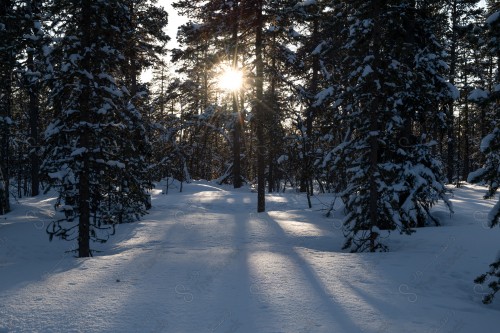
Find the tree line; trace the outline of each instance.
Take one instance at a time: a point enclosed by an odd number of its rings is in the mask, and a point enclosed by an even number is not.
[[[146,120],[152,106],[149,100],[150,89],[140,81],[139,76],[144,68],[160,62],[169,37],[161,30],[167,25],[167,13],[150,1],[69,1],[65,0],[37,1],[16,1],[6,0],[0,5],[0,52],[1,78],[0,85],[1,167],[0,208],[3,214],[9,210],[10,189],[18,197],[27,195],[36,196],[42,187],[45,192],[53,188],[58,192],[56,207],[59,215],[47,228],[50,238],[77,239],[78,245],[76,251],[80,257],[91,256],[90,240],[104,242],[114,231],[114,224],[138,219],[149,206],[147,190],[151,188],[153,179],[150,134],[153,123]]]
[[[439,223],[429,212],[438,199],[448,204],[446,183],[458,186],[464,181],[481,182],[489,186],[487,197],[495,196],[499,182],[499,111],[500,71],[499,2],[490,0],[481,8],[478,0],[381,1],[293,0],[210,0],[176,0],[172,6],[189,21],[178,29],[178,48],[166,50],[167,12],[150,0],[32,0],[26,1],[4,0],[0,6],[0,172],[0,213],[8,213],[10,191],[14,196],[38,195],[40,189],[57,188],[59,195],[57,203],[60,218],[47,228],[50,237],[78,238],[78,256],[91,256],[89,240],[104,241],[113,233],[113,225],[139,218],[149,206],[147,191],[156,180],[168,177],[183,181],[207,179],[239,186],[245,182],[256,186],[259,213],[265,210],[265,192],[283,191],[288,187],[304,192],[311,206],[311,196],[319,192],[335,193],[346,208],[344,249],[352,251],[386,251],[381,235],[388,230],[410,234],[418,227]],[[216,81],[225,66],[244,72],[244,87],[234,92],[223,91]],[[147,68],[153,68],[153,81],[141,82],[140,73]],[[498,224],[500,207],[498,203],[489,216],[491,226]],[[489,273],[499,276],[498,261]]]

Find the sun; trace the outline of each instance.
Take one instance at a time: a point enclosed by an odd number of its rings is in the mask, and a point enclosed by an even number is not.
[[[218,85],[221,89],[232,92],[237,91],[241,89],[243,85],[243,73],[241,70],[235,69],[231,67],[226,67],[222,72],[218,78]]]

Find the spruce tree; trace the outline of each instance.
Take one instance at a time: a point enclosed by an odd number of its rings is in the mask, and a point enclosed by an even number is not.
[[[51,83],[52,89],[50,100],[54,113],[53,120],[45,132],[46,149],[42,168],[49,178],[51,187],[56,187],[59,192],[57,207],[67,215],[51,223],[47,228],[50,238],[56,236],[65,239],[78,239],[78,257],[91,256],[90,240],[104,242],[114,230],[114,224],[134,219],[143,214],[146,201],[145,189],[147,185],[144,176],[144,149],[146,135],[141,116],[130,99],[130,89],[120,84],[126,59],[122,52],[127,44],[124,34],[130,14],[130,8],[121,0],[96,1],[84,0],[77,1],[55,0],[50,3],[51,14],[55,19],[53,23],[54,35],[61,36],[50,53]]]
[[[43,67],[45,59],[43,49],[47,46],[49,38],[45,34],[42,28],[43,10],[42,1],[38,0],[29,1],[26,9],[27,15],[27,30],[28,34],[25,34],[26,42],[26,51],[27,55],[24,74],[25,78],[24,83],[29,99],[29,137],[30,149],[29,158],[30,164],[31,196],[38,196],[40,184],[40,136],[40,93],[43,87],[42,72],[44,71]]]
[[[20,19],[20,14],[19,9],[12,0],[6,0],[1,2],[0,7],[0,170],[0,214],[4,214],[10,210],[9,190],[9,180],[11,176],[10,167],[11,148],[10,143],[11,129],[13,124],[12,115],[12,101],[13,97],[14,73],[16,68],[18,53],[20,49],[20,40],[22,36],[19,26],[16,22]]]
[[[489,9],[489,15],[485,22],[485,47],[492,56],[496,64],[496,73],[494,81],[490,89],[483,90],[485,98],[475,99],[477,101],[486,104],[492,115],[491,132],[482,139],[481,148],[482,153],[486,155],[486,160],[483,167],[471,173],[468,178],[468,182],[485,182],[488,186],[488,190],[485,196],[486,199],[493,199],[500,185],[500,76],[500,7],[497,2],[497,5],[492,4]],[[490,266],[490,270],[476,278],[475,283],[482,284],[488,282],[488,286],[490,290],[489,294],[483,298],[483,303],[488,304],[492,302],[496,293],[500,290],[500,257],[497,257],[495,261]],[[500,197],[488,215],[488,225],[492,228],[499,225],[500,217]]]
[[[345,55],[342,64],[343,78],[346,84],[337,91],[337,103],[340,110],[339,121],[347,121],[347,131],[344,135],[344,140],[333,152],[334,167],[342,169],[347,178],[345,186],[340,193],[348,213],[344,222],[344,231],[347,238],[343,248],[353,251],[378,251],[388,249],[381,241],[382,230],[397,230],[402,233],[411,234],[415,227],[424,225],[430,217],[429,209],[440,198],[450,205],[446,198],[441,163],[432,156],[431,148],[434,143],[432,136],[434,126],[444,126],[445,114],[440,110],[456,95],[454,87],[445,81],[443,74],[446,70],[442,48],[432,32],[434,18],[425,4],[418,4],[414,1],[357,1],[346,6],[349,19],[346,25],[348,37],[343,48]]]

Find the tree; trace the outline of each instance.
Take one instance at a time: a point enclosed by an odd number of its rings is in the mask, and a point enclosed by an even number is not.
[[[16,23],[19,13],[14,5],[14,1],[7,0],[0,3],[0,130],[0,197],[0,214],[4,214],[10,210],[9,194],[10,166],[10,139],[12,122],[12,103],[14,70],[16,66],[16,59],[19,48],[21,34]]]
[[[263,17],[263,0],[255,0],[255,11],[256,15],[255,24],[255,66],[256,70],[255,75],[255,100],[254,105],[257,142],[257,212],[265,212],[265,159],[266,153],[264,131],[264,115],[265,111],[263,102],[264,100],[264,92],[263,94],[264,84],[263,39],[264,20]]]
[[[41,73],[40,69],[42,65],[43,61],[44,34],[41,28],[41,1],[37,0],[30,0],[28,7],[28,13],[31,33],[28,38],[28,43],[25,79],[29,98],[29,123],[30,133],[29,138],[30,144],[30,160],[31,195],[35,196],[39,194],[40,181],[39,177],[40,169],[39,151],[40,149],[39,121],[40,111],[39,105],[40,101],[39,95],[41,87]]]
[[[294,93],[302,111],[296,115],[297,139],[297,146],[301,148],[298,152],[300,173],[299,178],[300,186],[299,191],[307,193],[309,207],[311,207],[311,196],[313,192],[313,183],[320,173],[317,167],[317,161],[319,129],[325,122],[326,104],[316,98],[324,88],[329,74],[325,67],[327,61],[325,51],[328,47],[332,22],[330,7],[331,1],[304,2],[300,1],[288,1],[287,6],[284,10],[274,8],[276,25],[280,28],[274,30],[287,33],[288,40],[283,41],[281,45],[274,47],[279,51],[286,50],[286,44],[295,46],[296,50],[293,54],[291,67],[294,77]],[[279,52],[283,54],[279,59],[284,62],[290,62],[290,55],[285,52]],[[278,71],[277,75],[285,77],[284,73]]]
[[[258,201],[258,211],[265,211],[265,192],[266,140],[264,124],[265,119],[264,90],[264,78],[265,74],[264,55],[265,50],[264,1],[215,1],[177,1],[173,6],[188,17],[193,18],[196,22],[189,22],[180,29],[178,39],[183,46],[183,50],[174,50],[173,55],[174,61],[183,60],[183,65],[179,71],[184,74],[188,74],[185,84],[189,84],[189,104],[186,109],[195,114],[205,112],[197,110],[208,110],[220,104],[216,97],[217,90],[213,89],[214,75],[218,67],[225,64],[234,67],[240,63],[244,68],[246,59],[253,62],[247,66],[252,67],[248,78],[252,83],[252,88],[247,99],[251,102],[252,113],[251,124],[255,131],[257,139],[257,143],[255,147]],[[233,179],[240,179],[238,169],[239,156],[238,149],[240,142],[242,111],[234,97],[231,101],[235,115],[233,125],[233,150],[231,167],[233,171]]]
[[[120,79],[124,77],[123,69],[127,60],[122,53],[127,43],[123,33],[127,27],[127,20],[130,16],[130,9],[124,1],[114,0],[96,2],[88,0],[75,1],[55,0],[51,3],[51,13],[54,18],[53,27],[55,35],[62,36],[50,54],[52,90],[50,100],[54,113],[53,120],[45,132],[46,151],[42,169],[47,174],[51,186],[59,189],[58,205],[67,216],[53,222],[46,228],[51,238],[55,236],[65,239],[78,239],[78,257],[91,256],[90,240],[104,242],[114,230],[114,224],[137,218],[145,212],[147,182],[145,176],[144,149],[147,145],[147,137],[140,113],[130,101],[130,90],[120,84]]]
[[[0,154],[0,162],[5,181],[5,192],[1,195],[3,210],[8,206],[9,191],[17,186],[17,195],[37,195],[39,187],[39,135],[40,125],[39,108],[42,85],[42,65],[44,61],[43,48],[47,41],[42,30],[41,17],[42,0],[31,0],[29,1],[12,1],[2,2],[1,8],[3,13],[0,28],[0,33],[2,40],[0,47],[0,68],[1,72],[0,95],[0,128],[1,126],[0,139],[2,148]]]
[[[465,65],[468,60],[463,58],[464,43],[466,42],[464,30],[464,27],[471,22],[480,11],[477,7],[479,0],[448,0],[445,5],[449,14],[449,27],[446,32],[447,43],[449,46],[449,71],[448,75],[450,83],[457,86],[460,78],[460,74],[467,74],[468,69]],[[446,165],[448,182],[453,183],[455,179],[458,185],[461,177],[459,167],[459,146],[458,137],[462,135],[467,138],[469,132],[468,125],[464,129],[460,129],[460,123],[455,122],[455,112],[459,102],[457,98],[457,101],[451,101],[448,107],[447,122],[447,152]],[[465,103],[463,108],[466,116],[464,125],[467,125],[468,117],[467,110],[468,105]],[[467,89],[466,83],[460,88]],[[466,142],[466,149],[469,147]],[[468,168],[467,163],[464,168]],[[458,129],[454,128],[458,125]]]
[[[344,201],[347,213],[344,223],[344,232],[347,238],[344,248],[354,251],[375,251],[386,250],[386,246],[381,243],[382,230],[398,230],[402,233],[411,234],[415,227],[424,225],[430,216],[429,209],[440,198],[450,205],[446,197],[441,164],[431,155],[433,127],[442,126],[445,119],[442,109],[456,94],[456,89],[444,80],[446,65],[442,58],[442,48],[432,32],[434,17],[427,4],[413,1],[394,2],[372,1],[359,1],[346,5],[349,21],[344,25],[349,32],[343,48],[344,54],[342,69],[344,84],[336,93],[339,121],[347,121],[347,128],[343,142],[333,150],[333,165],[347,176],[346,183],[340,194]]]
[[[491,126],[493,131],[484,137],[481,143],[481,150],[486,156],[486,160],[484,166],[468,175],[468,182],[485,182],[489,187],[484,199],[493,199],[500,185],[500,76],[500,6],[497,2],[496,5],[490,3],[489,10],[489,15],[485,21],[486,39],[485,47],[496,61],[496,74],[494,83],[489,91],[485,90],[480,95],[472,100],[486,104],[493,114]],[[487,284],[490,289],[490,293],[483,298],[483,303],[488,304],[492,302],[496,293],[500,290],[500,258],[497,257],[495,261],[490,266],[490,270],[484,274],[475,279],[475,283],[482,284],[486,282],[488,278],[494,279]],[[488,215],[488,225],[492,228],[499,225],[500,217],[500,197]]]

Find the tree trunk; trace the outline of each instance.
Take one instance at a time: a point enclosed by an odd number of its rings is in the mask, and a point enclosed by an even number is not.
[[[90,203],[91,199],[90,184],[90,169],[88,152],[82,154],[82,168],[79,173],[78,184],[79,197],[78,204],[79,216],[78,257],[87,257],[91,256],[90,249]],[[90,45],[90,39],[92,35],[90,19],[92,15],[91,10],[91,0],[83,0],[81,7],[82,12],[81,23],[81,30],[83,34],[82,45],[82,49]],[[92,98],[88,81],[83,83],[83,90],[80,97],[80,115],[82,123],[90,123],[90,119],[89,115],[90,111],[89,99]],[[80,146],[86,148],[90,148],[90,136],[87,128],[83,127],[80,134]],[[92,74],[91,60],[87,54],[82,61],[82,69]]]
[[[464,144],[463,161],[463,172],[462,176],[464,180],[466,180],[470,171],[470,163],[471,159],[470,152],[470,134],[469,111],[469,102],[465,99],[463,122],[463,140]]]
[[[453,183],[453,179],[455,174],[454,162],[455,148],[454,121],[454,101],[449,103],[447,119],[447,173],[448,183]],[[452,6],[451,20],[452,28],[452,34],[450,44],[450,70],[449,74],[450,78],[450,83],[454,85],[455,83],[456,66],[457,58],[457,31],[456,33],[457,25],[457,5],[456,1],[453,1]]]
[[[241,115],[238,109],[237,96],[237,92],[232,92],[232,101],[233,111],[235,114],[235,120],[233,132],[233,182],[234,188],[239,188],[242,186],[241,175],[241,139],[240,141],[241,136],[242,122]]]
[[[370,243],[370,251],[373,252],[376,250],[376,244],[379,234],[373,230],[374,226],[380,228],[378,209],[379,200],[378,183],[377,185],[378,178],[377,174],[379,173],[378,167],[379,146],[378,135],[370,135],[368,142],[370,149],[369,158],[368,183],[370,196],[368,206],[368,215],[370,227],[370,233],[369,237]],[[371,106],[370,115],[370,133],[378,133],[379,131],[378,116],[382,107],[382,97],[376,95]],[[373,16],[376,22],[372,37],[372,41],[377,41],[380,35],[379,31],[381,22],[377,22],[380,18],[383,5],[378,1],[373,1]],[[373,53],[374,53],[375,61],[379,61],[381,56],[375,42]],[[379,94],[379,92],[374,90],[373,94]],[[379,66],[375,65],[378,69],[382,66]],[[376,82],[377,77],[375,77],[374,82]]]
[[[78,257],[87,257],[91,256],[90,249],[90,197],[89,164],[88,157],[84,156],[83,168],[80,174],[79,185],[79,221],[78,252]],[[88,135],[82,135],[82,145],[88,142]]]
[[[2,132],[0,152],[0,167],[2,175],[3,187],[0,194],[0,213],[4,214],[10,211],[9,191],[10,159],[10,125],[8,121],[11,115],[11,109],[12,103],[11,99],[12,95],[12,73],[3,73],[6,77],[3,82],[4,88],[0,93],[1,95],[3,92],[2,101],[0,107],[0,116],[3,116],[4,118],[0,125]]]
[[[256,87],[256,99],[255,108],[257,143],[257,191],[258,197],[257,212],[265,212],[265,207],[265,143],[263,123],[264,114],[263,105],[263,74],[264,70],[263,61],[263,36],[262,32],[263,28],[263,0],[257,0],[256,17],[255,53],[256,73],[255,83]]]
[[[318,93],[320,64],[319,54],[313,52],[312,59],[312,77],[310,83],[308,101],[309,99],[309,104],[306,110],[306,130],[304,144],[304,160],[300,188],[300,192],[307,192],[309,209],[312,207],[310,197],[312,194],[312,184],[313,176],[312,172],[313,164],[313,152],[314,148],[313,139],[313,123],[317,108],[314,104],[315,102],[315,97]],[[319,21],[318,17],[315,17],[313,23],[313,32],[311,37],[313,41],[313,46],[316,47],[319,42]]]
[[[3,0],[0,6],[0,17],[5,25],[4,28],[4,35],[7,35],[7,40],[1,40],[0,61],[0,152],[0,214],[4,214],[10,211],[9,193],[10,161],[10,126],[9,122],[12,110],[12,76],[14,68],[14,52],[10,44],[14,43],[13,36],[8,36],[9,32],[12,28],[10,25],[11,20],[8,19],[13,7],[13,1],[9,0]]]
[[[39,116],[37,80],[29,83],[29,115],[30,137],[30,159],[31,163],[30,167],[31,185],[31,195],[36,197],[39,193],[39,175],[40,163],[38,155],[39,143],[38,122]],[[33,52],[28,52],[27,64],[28,68],[31,72],[35,71],[34,65]]]
[[[131,40],[132,45],[130,48],[129,60],[128,58],[130,68],[129,69],[130,91],[132,99],[135,99],[138,91],[137,80],[138,73],[137,62],[136,46],[134,45],[136,42],[135,40]],[[135,24],[134,11],[134,6],[133,2],[130,2],[130,15],[132,27],[134,29],[136,28]]]
[[[242,117],[238,107],[238,102],[237,97],[238,91],[232,91],[232,107],[235,118],[233,133],[233,184],[234,188],[239,188],[242,186],[241,171],[241,141],[242,121]],[[233,8],[234,15],[232,25],[232,43],[233,51],[232,49],[233,57],[232,66],[233,70],[237,70],[238,62],[238,43],[239,15],[239,10],[238,1],[234,1]]]
[[[2,168],[0,168],[0,215],[2,215],[8,212],[9,207],[5,203],[9,204],[8,203],[8,196],[6,199],[7,185],[7,184],[3,176]]]

